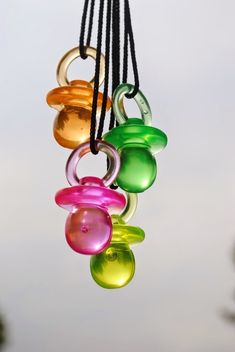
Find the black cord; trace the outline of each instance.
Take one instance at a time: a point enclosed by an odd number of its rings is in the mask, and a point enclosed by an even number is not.
[[[118,0],[113,0],[112,7],[112,94],[116,88],[120,83],[120,1]],[[115,116],[112,108],[111,112],[110,117],[109,131],[110,130],[114,127],[115,123]],[[113,184],[109,186],[112,189],[116,189],[119,187]],[[107,157],[107,170],[109,167],[109,160]]]
[[[81,23],[80,36],[79,42],[80,54],[82,59],[87,59],[87,56],[85,52],[85,43],[84,45],[85,37],[86,24],[87,18],[87,14],[88,10],[89,0],[85,0],[84,5]],[[86,42],[86,46],[90,46],[90,43],[92,34],[93,22],[94,14],[95,0],[91,0],[90,4],[90,8],[89,21],[87,37]]]
[[[112,0],[108,0],[107,2],[106,19],[107,17],[106,24],[106,29],[105,50],[105,74],[104,85],[103,96],[101,112],[99,126],[97,135],[97,139],[101,139],[102,137],[106,113],[107,101],[108,97],[109,79],[110,58],[110,33],[111,25],[112,5]]]
[[[110,56],[110,44],[111,30],[112,32],[112,94],[120,82],[120,0],[107,0],[106,21],[105,57],[105,75],[103,96],[100,119],[97,135],[97,138],[101,139],[103,131],[106,112],[109,84]],[[139,77],[136,57],[134,36],[132,27],[129,0],[124,0],[124,36],[123,59],[123,65],[122,82],[126,83],[128,79],[128,52],[130,51],[134,78],[134,90],[126,95],[127,98],[133,98],[137,93],[139,89]],[[93,99],[91,117],[90,140],[90,149],[93,154],[97,154],[96,145],[96,119],[98,95],[100,67],[100,63],[102,44],[104,5],[104,0],[99,0],[98,30],[97,31],[97,52],[95,70]],[[90,46],[92,34],[95,4],[95,0],[85,0],[84,5],[81,24],[80,41],[79,41],[81,57],[85,59],[87,58],[86,51],[86,46]],[[115,124],[115,117],[112,109],[110,117],[109,130],[113,128]],[[84,44],[88,11],[89,6],[89,21],[86,41],[86,45]]]
[[[134,89],[131,93],[127,93],[125,96],[130,99],[135,97],[139,89],[139,77],[137,63],[136,57],[135,44],[132,26],[131,17],[130,11],[129,0],[123,0],[125,1],[124,6],[124,24],[125,28],[124,33],[124,56],[123,77],[123,82],[127,82],[128,62],[128,39],[129,37],[130,49],[131,57],[134,76]]]
[[[91,0],[90,9],[89,23],[88,27],[88,31],[86,45],[87,47],[90,46],[91,39],[92,35],[93,24],[94,12],[95,4],[95,0]]]
[[[84,41],[85,33],[86,22],[88,6],[89,2],[89,0],[85,0],[84,2],[84,6],[83,11],[81,23],[80,36],[79,44],[80,50],[80,54],[82,59],[86,59],[87,57],[85,53]]]
[[[97,103],[98,97],[99,83],[100,65],[100,61],[102,45],[103,22],[104,6],[104,0],[100,0],[99,13],[98,23],[97,40],[97,47],[95,71],[94,82],[94,89],[92,107],[91,117],[90,138],[90,149],[93,154],[98,154],[98,152],[96,149],[95,135],[96,129],[96,123]]]
[[[113,4],[112,23],[112,95],[116,88],[120,83],[120,0],[113,0]],[[114,127],[115,123],[115,117],[112,109],[110,117],[109,131],[110,130]]]
[[[128,37],[127,14],[127,8],[126,10],[127,4],[125,0],[124,1],[124,37],[123,54],[123,72],[122,81],[123,83],[127,83],[128,73],[128,41],[129,35]]]

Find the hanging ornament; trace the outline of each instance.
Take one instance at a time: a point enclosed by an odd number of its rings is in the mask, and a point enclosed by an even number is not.
[[[81,254],[91,255],[90,264],[90,271],[93,278],[98,285],[105,288],[120,288],[128,284],[134,276],[135,270],[135,260],[131,245],[143,242],[145,235],[141,228],[127,224],[136,210],[137,202],[137,193],[143,192],[151,186],[156,178],[157,172],[157,164],[154,156],[167,146],[167,137],[164,132],[152,126],[152,116],[150,107],[143,93],[139,90],[140,84],[135,49],[135,45],[130,13],[129,0],[124,0],[124,15],[123,22],[120,16],[120,0],[99,1],[96,50],[90,45],[92,34],[95,4],[95,0],[85,0],[82,19],[79,43],[79,47],[74,48],[64,55],[60,61],[57,70],[57,79],[59,86],[48,93],[47,98],[47,104],[59,112],[55,119],[53,131],[56,141],[65,148],[74,149],[67,161],[66,168],[66,176],[70,186],[57,192],[55,200],[59,206],[69,211],[65,227],[65,234],[67,242],[74,251]],[[106,174],[102,179],[95,176],[87,176],[79,179],[76,172],[77,163],[87,153],[97,154],[102,150],[108,157],[108,169]],[[89,56],[95,60],[95,69],[94,78],[89,82],[82,80],[68,80],[67,75],[70,64],[79,57],[84,60]],[[134,98],[141,112],[141,119],[133,117],[128,119],[123,104],[124,96],[130,99]],[[111,101],[108,95],[110,89],[112,91],[113,101],[109,124],[109,131],[103,135],[107,112],[111,106]],[[129,58],[129,50],[133,71],[134,85],[128,84]],[[126,197],[113,189],[119,187],[126,191]],[[110,60],[112,68],[112,79],[111,86],[109,81],[110,71]],[[120,36],[121,21],[124,25],[123,38]],[[105,27],[105,45],[102,45],[103,33]],[[122,73],[121,78],[121,58],[123,58]],[[104,82],[102,93],[98,91]],[[121,43],[123,39],[123,52],[121,52]],[[104,46],[105,56],[101,53]],[[106,16],[104,26],[104,12]]]
[[[68,81],[67,75],[68,67],[76,58],[80,57],[80,48],[73,48],[63,56],[58,65],[57,72],[57,80],[60,87],[54,89],[49,92],[47,96],[47,101],[48,105],[56,109],[58,112],[54,122],[53,132],[56,140],[60,145],[66,148],[74,149],[84,142],[88,140],[90,136],[92,106],[93,100],[93,93],[94,79],[90,82],[79,80]],[[105,58],[101,53],[100,63],[99,86],[103,83],[105,70]],[[97,117],[100,114],[103,101],[103,94],[99,92],[97,99]],[[96,59],[96,49],[90,47],[85,48],[86,55]],[[109,110],[111,106],[111,101],[109,97],[107,97],[106,110]]]
[[[123,106],[123,101],[124,95],[133,91],[134,87],[130,84],[121,84],[116,89],[113,96],[113,110],[119,125],[118,127],[114,128],[103,136],[104,140],[112,144],[118,149],[121,159],[121,168],[116,181],[118,185],[127,192],[138,193],[142,192],[149,188],[153,183],[157,174],[157,167],[154,155],[164,149],[167,143],[167,137],[163,131],[151,126],[152,120],[151,110],[147,100],[140,90],[137,93],[134,98],[141,112],[142,119],[134,118],[127,118]]]
[[[113,227],[111,244],[101,253],[91,257],[90,264],[91,275],[97,284],[104,288],[112,289],[116,288],[120,288],[128,284],[133,278],[135,271],[135,258],[130,246],[131,245],[139,243],[143,241],[145,236],[144,232],[141,228],[132,226],[127,224],[135,212],[137,205],[137,194],[127,194],[127,204],[125,209],[121,215],[112,215],[112,221]]]
[[[86,254],[93,255],[101,252],[108,246],[111,240],[112,232],[112,223],[109,211],[113,211],[122,210],[125,206],[126,201],[124,195],[108,188],[108,186],[112,184],[116,178],[120,167],[120,159],[116,150],[110,144],[100,141],[96,141],[96,147],[108,155],[110,165],[106,175],[102,179],[95,177],[83,177],[80,181],[75,172],[79,159],[90,151],[89,142],[82,144],[76,149],[72,153],[68,160],[66,167],[66,173],[67,179],[72,187],[66,188],[61,190],[56,194],[55,199],[56,203],[61,207],[69,211],[69,215],[66,222],[65,231],[66,239],[70,247],[75,251],[81,254]]]

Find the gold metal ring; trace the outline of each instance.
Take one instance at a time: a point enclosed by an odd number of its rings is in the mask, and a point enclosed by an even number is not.
[[[65,86],[69,85],[69,82],[67,77],[67,73],[69,65],[77,58],[81,56],[79,47],[75,47],[66,53],[61,59],[58,65],[57,70],[57,81],[60,86]],[[103,54],[101,52],[100,63],[99,83],[99,87],[103,82],[105,77],[105,58]],[[97,52],[95,48],[91,47],[85,47],[85,52],[87,56],[91,57],[95,60],[96,60]],[[93,88],[94,84],[94,77],[90,82]]]

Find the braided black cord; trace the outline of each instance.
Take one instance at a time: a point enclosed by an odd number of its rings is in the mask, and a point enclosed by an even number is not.
[[[120,1],[118,0],[114,0],[113,3],[112,24],[112,77],[112,94],[116,88],[120,83]],[[110,130],[114,127],[115,123],[115,117],[112,108],[110,119],[109,130]]]
[[[130,98],[134,98],[137,93],[139,89],[139,77],[137,63],[136,57],[135,46],[133,31],[132,26],[130,11],[129,0],[125,0],[125,9],[124,7],[125,15],[125,31],[127,31],[127,34],[125,34],[124,43],[124,57],[126,61],[126,66],[127,64],[128,58],[125,58],[125,48],[125,44],[127,47],[127,41],[126,37],[128,33],[128,37],[129,35],[130,49],[132,62],[134,77],[134,90],[130,93],[126,94],[126,97],[130,99]],[[127,68],[126,70],[124,66],[124,79],[127,80]]]
[[[85,39],[85,32],[86,28],[87,14],[88,10],[89,0],[85,0],[84,5],[81,23],[80,36],[79,42],[80,54],[82,59],[87,59],[87,56],[85,52],[85,47],[84,43]],[[92,36],[93,20],[94,14],[95,0],[91,0],[90,7],[89,21],[87,38],[86,41],[86,46],[90,46],[91,36]]]
[[[123,83],[127,83],[128,73],[128,36],[127,19],[127,8],[126,10],[127,5],[125,0],[124,1],[124,38],[123,55],[123,72],[122,81]]]
[[[83,11],[81,23],[80,36],[79,44],[80,50],[80,54],[82,59],[86,59],[87,57],[87,55],[85,53],[84,39],[85,35],[85,31],[87,15],[89,0],[85,0],[84,2],[84,6]]]
[[[106,112],[107,100],[108,96],[109,80],[110,57],[110,33],[111,25],[112,5],[112,0],[108,0],[107,2],[107,6],[106,17],[107,18],[106,25],[106,29],[105,50],[105,76],[104,85],[103,96],[101,112],[99,126],[97,135],[97,139],[101,139],[102,137]]]
[[[100,0],[99,15],[98,23],[97,40],[97,49],[95,70],[94,83],[94,89],[92,107],[91,117],[90,138],[90,149],[93,154],[98,154],[98,152],[96,149],[95,136],[96,128],[96,124],[97,102],[98,98],[99,82],[100,66],[100,62],[102,43],[103,24],[104,4],[104,0]]]
[[[90,46],[91,39],[93,26],[94,10],[95,4],[95,0],[91,0],[90,8],[90,12],[89,21],[87,37],[86,44],[87,47]]]
[[[120,82],[120,0],[107,0],[106,25],[105,58],[105,75],[103,96],[100,120],[98,129],[97,138],[102,138],[105,118],[109,84],[110,54],[110,33],[112,32],[112,94]],[[124,36],[123,59],[123,67],[122,82],[126,83],[128,78],[128,50],[130,45],[130,51],[134,77],[134,90],[126,95],[127,98],[133,98],[137,93],[139,89],[139,77],[136,57],[134,37],[133,33],[130,10],[129,0],[124,0]],[[90,141],[90,147],[93,154],[97,154],[95,142],[96,128],[96,118],[99,83],[100,62],[102,43],[103,26],[104,4],[104,0],[100,0],[99,9],[97,37],[97,52],[94,82],[94,89],[91,118]],[[84,5],[81,24],[80,43],[79,41],[81,57],[84,59],[88,58],[85,52],[87,46],[90,46],[93,24],[95,0],[85,0]],[[110,118],[109,131],[115,126],[115,117],[112,109]],[[86,46],[84,44],[87,18],[89,3],[90,5],[88,31],[86,41]],[[112,31],[111,29],[111,20],[112,21]]]

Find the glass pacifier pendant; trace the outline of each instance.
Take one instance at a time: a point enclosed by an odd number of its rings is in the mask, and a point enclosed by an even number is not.
[[[128,225],[127,223],[134,213],[137,205],[137,194],[127,194],[127,205],[124,211],[121,215],[112,215],[113,230],[111,244],[101,253],[91,257],[90,264],[91,275],[97,284],[104,288],[112,289],[116,288],[120,288],[128,284],[134,276],[135,270],[135,258],[130,246],[131,245],[142,242],[145,236],[144,231],[138,227]]]
[[[66,173],[67,179],[72,187],[66,188],[61,190],[56,194],[55,199],[56,203],[61,207],[69,211],[69,214],[66,222],[65,231],[66,240],[70,247],[75,251],[82,254],[93,255],[101,252],[110,244],[112,233],[112,221],[109,212],[115,212],[120,211],[125,207],[126,201],[124,195],[108,188],[115,180],[119,171],[120,165],[120,158],[118,153],[112,146],[105,142],[101,141],[96,141],[96,148],[106,153],[109,159],[109,169],[103,179],[88,176],[79,180],[76,173],[76,169],[79,159],[90,151],[90,142],[82,143],[78,148],[73,151],[68,160],[66,167]]]
[[[113,99],[113,110],[119,125],[118,127],[114,128],[103,136],[104,140],[114,145],[117,149],[121,158],[121,167],[116,182],[121,188],[128,192],[135,193],[139,193],[144,191],[150,187],[156,179],[157,171],[156,161],[154,155],[164,149],[167,144],[167,137],[165,133],[151,125],[152,116],[150,107],[143,93],[139,90],[134,98],[141,112],[142,119],[134,118],[127,118],[123,106],[123,99],[126,93],[130,93],[135,88],[130,84],[125,83],[118,86],[114,92]]]
[[[56,140],[60,145],[66,148],[74,149],[84,142],[88,140],[90,136],[91,115],[93,98],[93,80],[89,82],[81,80],[75,80],[68,82],[67,75],[68,68],[72,61],[80,56],[80,52],[79,48],[74,48],[64,55],[58,65],[57,72],[57,80],[60,87],[54,89],[49,92],[47,96],[47,104],[59,111],[54,122],[53,132]],[[103,55],[101,53],[99,85],[103,84],[104,78],[104,70],[105,60]],[[99,92],[97,102],[97,113],[98,117],[101,110],[103,98],[103,94]],[[96,49],[87,46],[86,51],[87,55],[95,59],[96,57]],[[106,109],[109,110],[111,106],[111,101],[109,97],[107,99]]]

